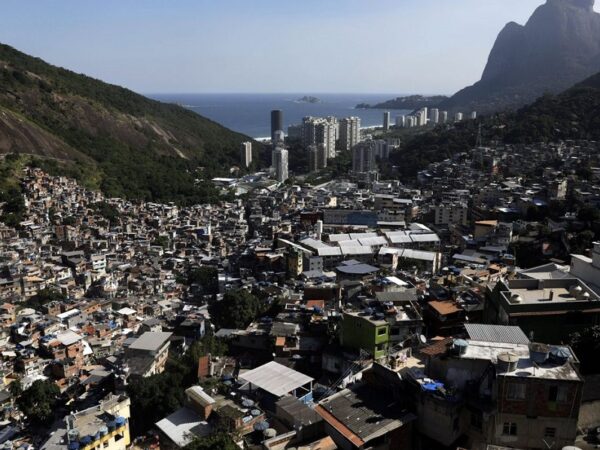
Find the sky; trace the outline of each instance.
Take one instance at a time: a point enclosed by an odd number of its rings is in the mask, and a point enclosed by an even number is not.
[[[480,77],[497,34],[508,21],[523,23],[544,0],[184,0],[2,0],[0,23],[0,41],[57,65],[144,93],[343,93],[450,94],[477,81]]]

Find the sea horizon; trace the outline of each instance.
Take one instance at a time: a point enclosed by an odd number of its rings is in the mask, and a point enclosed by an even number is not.
[[[152,98],[160,101],[179,104],[230,129],[247,135],[255,139],[263,139],[270,136],[270,111],[274,109],[283,110],[285,133],[290,125],[301,123],[303,117],[308,116],[322,117],[327,116],[343,117],[356,116],[361,118],[361,129],[382,126],[384,109],[358,109],[354,107],[361,103],[374,104],[395,98],[404,94],[379,94],[365,93],[361,94],[311,93],[295,93],[266,94],[256,93],[236,93],[164,94],[145,94]],[[310,103],[297,101],[304,96],[313,96],[319,99],[319,103]],[[412,111],[391,109],[393,122],[396,116],[410,113]]]

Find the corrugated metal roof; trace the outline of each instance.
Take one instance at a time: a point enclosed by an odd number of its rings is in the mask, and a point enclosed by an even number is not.
[[[242,374],[238,377],[243,381],[247,382],[257,387],[278,397],[285,395],[313,381],[313,378],[307,376],[301,373],[280,364],[273,361]]]
[[[525,345],[530,342],[528,338],[522,330],[517,326],[508,326],[479,324],[464,324],[465,328],[470,338],[471,339],[476,341],[500,343],[521,344]]]

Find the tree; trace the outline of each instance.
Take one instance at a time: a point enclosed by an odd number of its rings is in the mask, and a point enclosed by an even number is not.
[[[55,301],[62,302],[66,300],[66,296],[57,290],[50,288],[46,288],[39,291],[36,295],[31,298],[26,302],[28,306],[32,308],[37,309],[46,304]]]
[[[569,337],[569,343],[577,355],[579,360],[581,361],[581,369],[583,373],[600,373],[600,360],[597,356],[600,349],[600,326],[596,325],[584,329],[580,332],[572,333]]]
[[[196,268],[192,268],[187,275],[187,284],[190,285],[196,284],[202,286],[202,293],[206,295],[215,295],[219,292],[218,277],[218,272],[215,267],[201,266]]]
[[[223,432],[219,432],[203,438],[197,438],[183,448],[185,450],[240,450],[229,435]]]
[[[211,317],[211,321],[219,328],[229,328],[244,329],[264,311],[263,306],[259,299],[248,291],[243,289],[228,291],[222,300],[214,302],[209,306],[209,310]]]
[[[60,394],[59,388],[53,382],[38,380],[33,383],[28,389],[24,391],[17,401],[17,404],[21,411],[33,422],[40,425],[49,425],[52,421],[54,417],[54,410]]]
[[[597,208],[589,206],[583,206],[578,212],[578,219],[585,222],[592,222],[600,220],[600,212]]]
[[[8,389],[12,397],[16,399],[17,398],[22,394],[23,390],[21,382],[18,379],[9,384]]]

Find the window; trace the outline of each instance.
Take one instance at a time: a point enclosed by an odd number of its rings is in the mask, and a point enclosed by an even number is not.
[[[556,428],[552,427],[547,427],[545,428],[544,437],[549,438],[555,438],[556,436]]]
[[[377,332],[378,336],[381,336],[386,334],[387,333],[387,329],[385,328],[380,328],[376,330],[378,331]]]
[[[505,422],[503,426],[503,435],[508,436],[517,436],[517,424],[512,422]]]
[[[566,386],[550,386],[548,393],[548,401],[553,402],[562,403],[567,402],[568,392]]]
[[[524,400],[526,397],[526,385],[521,383],[508,383],[506,387],[506,399],[511,400]]]

